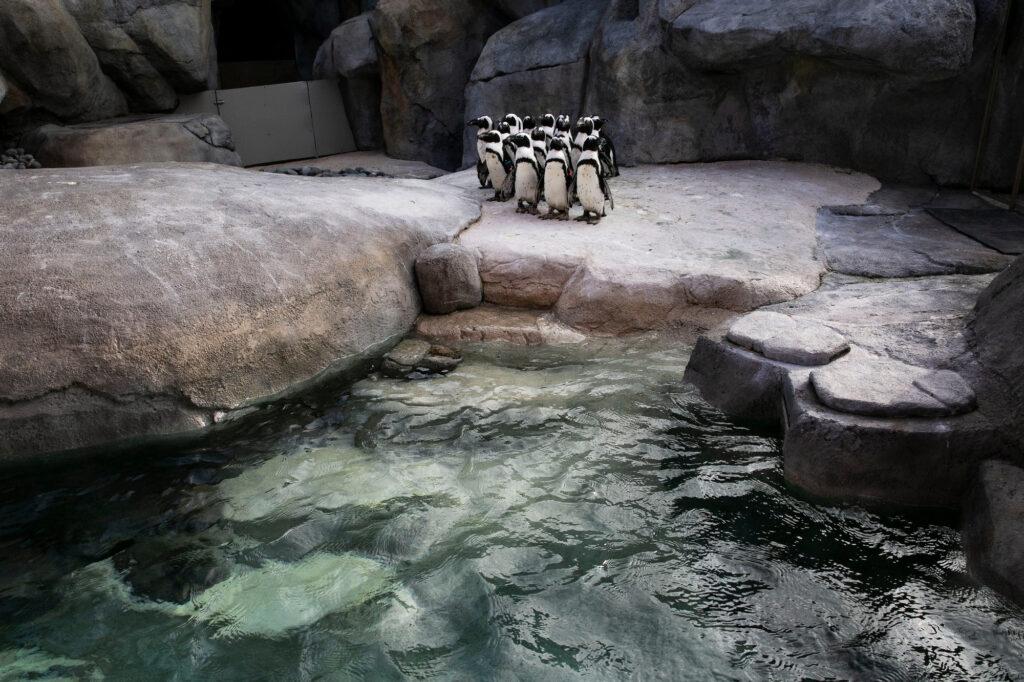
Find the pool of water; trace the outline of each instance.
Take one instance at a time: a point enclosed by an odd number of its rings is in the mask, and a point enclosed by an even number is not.
[[[1014,679],[1024,674],[1024,627],[1019,610],[968,579],[953,520],[886,515],[814,504],[785,488],[778,441],[732,424],[680,382],[689,349],[661,341],[642,344],[605,343],[570,349],[469,348],[464,365],[447,377],[404,382],[370,376],[322,404],[298,402],[274,409],[227,440],[188,450],[4,476],[0,489],[0,679],[216,680],[467,679]]]

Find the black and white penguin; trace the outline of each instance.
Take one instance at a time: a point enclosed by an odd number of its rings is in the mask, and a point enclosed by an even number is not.
[[[535,120],[532,116],[526,115],[528,116],[523,117],[522,132],[528,135],[532,135],[533,130],[536,128],[536,124]]]
[[[613,142],[605,127],[605,120],[598,116],[592,116],[595,132],[599,137],[601,141],[601,150],[603,169],[608,177],[617,177],[620,175],[617,163],[615,149]]]
[[[485,144],[485,162],[488,172],[490,182],[495,191],[495,195],[488,201],[505,201],[509,196],[504,196],[502,191],[512,167],[511,161],[506,154],[501,135],[497,130],[480,133],[480,138]]]
[[[543,131],[549,144],[555,133],[555,128],[556,120],[553,114],[548,113],[543,115],[539,120],[538,128]]]
[[[512,160],[515,156],[515,147],[511,139],[512,135],[517,134],[512,132],[510,124],[506,121],[503,121],[498,124],[498,132],[500,133],[501,141],[505,151],[506,158]]]
[[[509,113],[504,117],[503,121],[509,124],[511,132],[513,135],[521,132],[523,127],[523,120],[517,115],[513,113]]]
[[[569,210],[572,204],[570,190],[573,174],[569,155],[570,151],[564,140],[557,137],[551,140],[550,149],[546,158],[544,177],[544,194],[549,211],[540,219],[550,219],[569,220]]]
[[[548,140],[547,136],[541,128],[534,128],[530,136],[534,153],[539,164],[543,165],[546,159],[548,148]]]
[[[517,213],[529,213],[536,214],[540,198],[542,178],[542,173],[531,143],[531,138],[523,132],[512,137],[513,141],[516,147],[516,157],[514,187],[515,196],[517,203]]]
[[[568,116],[564,115],[560,115],[556,121],[554,137],[561,139],[565,142],[567,153],[571,154],[571,149],[573,140],[571,132],[571,122]]]
[[[600,154],[600,138],[595,135],[591,135],[584,140],[582,153],[579,159],[574,180],[575,192],[584,210],[583,215],[576,220],[596,224],[606,214],[605,207],[605,201],[609,202],[612,209],[614,209],[614,203],[606,177],[601,167]]]
[[[467,123],[467,127],[474,126],[478,128],[477,139],[476,145],[478,154],[477,171],[478,180],[481,188],[486,188],[489,184],[489,177],[486,165],[485,156],[486,143],[482,140],[481,136],[485,133],[493,129],[493,122],[490,116],[481,116]]]
[[[594,121],[588,117],[582,117],[577,120],[576,131],[572,143],[572,161],[575,168],[578,163],[583,150],[583,144],[588,137],[594,134]]]

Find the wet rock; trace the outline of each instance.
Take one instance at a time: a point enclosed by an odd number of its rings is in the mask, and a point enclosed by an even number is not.
[[[23,139],[24,144],[46,167],[67,167],[98,166],[154,162],[206,162],[237,166],[241,166],[241,160],[235,151],[229,128],[219,117],[207,114],[193,114],[123,118],[68,126],[48,125],[38,128]]]
[[[203,163],[45,170],[6,174],[0,184],[0,303],[0,345],[6,350],[0,371],[0,462],[29,462],[49,453],[150,441],[163,436],[197,434],[212,426],[219,411],[229,413],[309,387],[309,383],[335,377],[373,358],[410,330],[420,309],[412,272],[415,256],[434,243],[447,242],[479,215],[479,204],[440,184],[411,180],[317,182]]]
[[[370,21],[370,13],[365,13],[343,23],[334,30],[318,51],[314,65],[314,72],[317,78],[334,78],[340,80],[346,110],[357,148],[361,150],[378,149],[384,146],[381,112],[381,91],[379,49]]]
[[[228,578],[230,574],[230,563],[214,548],[195,542],[172,546],[165,540],[150,540],[140,542],[114,556],[114,564],[137,596],[153,600],[180,604],[185,603],[208,588]]]
[[[849,349],[849,345],[843,336],[822,325],[804,320],[797,320],[787,315],[769,311],[756,311],[742,317],[730,326],[727,336],[730,341],[755,351],[771,359],[794,364],[810,366],[825,365]]]
[[[585,340],[585,336],[558,322],[550,312],[512,308],[502,308],[485,304],[480,307],[439,316],[421,315],[417,322],[416,330],[419,335],[444,343],[483,342],[497,341],[529,346],[559,344],[575,344]]]
[[[61,0],[5,0],[0,7],[0,65],[6,76],[16,82],[35,107],[65,119],[78,120],[92,120],[120,115],[126,111],[126,101],[111,79],[105,75],[95,54]]]
[[[743,0],[731,3],[727,11],[716,0],[698,0],[680,5],[676,3],[662,3],[662,18],[669,23],[669,46],[688,63],[701,68],[718,70],[737,69],[798,56],[822,58],[850,63],[860,68],[910,75],[926,80],[942,79],[956,74],[967,66],[972,55],[975,24],[974,3],[969,0],[909,0],[897,4],[871,0],[858,0],[842,3],[809,3],[804,0]]]
[[[446,373],[456,368],[462,359],[457,351],[443,346],[433,345],[429,342],[418,339],[408,339],[403,341],[385,356],[382,368],[385,375],[395,378],[406,378],[412,375],[420,375],[436,373]]]
[[[458,244],[437,244],[418,256],[415,265],[417,278],[425,312],[437,315],[446,314],[454,311],[476,307],[482,302],[482,286],[476,256],[472,251]]]
[[[851,414],[890,418],[917,417],[940,417],[966,413],[976,408],[975,394],[967,382],[954,371],[918,367],[892,359],[856,352],[844,359],[811,373],[811,382],[821,402],[832,409]]]
[[[372,16],[374,32],[381,46],[382,115],[387,153],[398,158],[417,159],[447,170],[458,169],[462,158],[462,142],[465,125],[465,86],[487,39],[507,22],[504,15],[484,0],[380,0]]]
[[[991,460],[981,464],[974,484],[964,506],[963,541],[969,571],[978,579],[1004,595],[1020,603],[1024,603],[1024,470],[1008,462]]]

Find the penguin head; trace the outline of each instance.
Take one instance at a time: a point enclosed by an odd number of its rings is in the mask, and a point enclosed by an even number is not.
[[[588,117],[581,117],[577,122],[577,132],[587,135],[593,134],[594,130],[594,120]]]
[[[523,126],[524,130],[530,130],[535,129],[536,125],[533,117],[528,115],[523,118]]]
[[[501,139],[500,134],[494,130],[478,133],[478,139],[486,143],[500,143]]]
[[[567,147],[564,140],[558,137],[556,137],[551,140],[550,147],[550,151],[557,151],[566,152],[568,148]]]
[[[605,124],[605,120],[598,116],[593,116],[589,118],[593,121],[595,132],[599,132]]]
[[[488,116],[482,116],[468,122],[466,127],[473,126],[477,127],[483,130],[490,130],[492,127],[492,119]]]
[[[512,113],[508,113],[504,118],[504,122],[508,123],[510,127],[516,127],[521,126],[522,121],[518,116]]]
[[[525,148],[531,146],[531,140],[529,136],[524,133],[518,133],[511,138],[516,148]]]
[[[586,151],[595,152],[599,151],[600,147],[600,139],[596,135],[590,134],[585,140],[583,144],[583,150]]]
[[[568,116],[564,115],[560,115],[557,120],[556,125],[556,129],[563,132],[568,132],[570,129],[570,120]]]
[[[511,134],[511,128],[510,124],[506,121],[502,121],[498,127],[498,131],[503,134],[507,135]]]
[[[546,142],[547,138],[546,134],[543,130],[539,128],[535,128],[531,133],[531,137],[534,142]]]
[[[553,128],[556,122],[555,118],[552,114],[548,113],[543,115],[540,119],[540,125],[544,127],[548,127]]]

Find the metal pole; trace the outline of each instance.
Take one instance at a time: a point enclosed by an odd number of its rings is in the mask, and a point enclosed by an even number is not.
[[[985,109],[970,186],[972,191],[976,190],[980,176],[984,153],[988,138],[998,86],[998,80],[1001,64],[1001,58],[1006,38],[1013,0],[1006,0],[1006,2],[993,57],[993,63]]]

